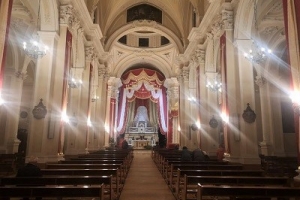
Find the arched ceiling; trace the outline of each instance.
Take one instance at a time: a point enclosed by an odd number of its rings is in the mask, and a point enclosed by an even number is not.
[[[156,66],[158,69],[165,65],[165,71],[175,71],[175,57],[177,56],[172,53],[172,57],[166,60],[166,55],[171,55],[171,52],[183,53],[185,48],[188,43],[188,36],[191,30],[191,24],[186,22],[191,22],[192,13],[194,12],[200,16],[203,16],[204,5],[207,0],[126,0],[100,0],[96,0],[92,3],[97,3],[98,14],[97,19],[104,37],[103,41],[106,51],[108,50],[114,59],[115,67],[111,69],[112,73],[118,76],[128,68],[132,67],[130,66],[117,67],[120,62],[124,62],[121,57],[114,55],[116,53],[124,55],[131,56],[131,61],[133,65],[139,62],[140,56],[132,56],[139,52],[144,52],[149,50],[158,57],[161,57],[164,62],[158,62],[160,66]],[[133,7],[142,4],[147,4],[161,10],[163,17],[163,23],[151,24],[147,24],[147,22],[138,24],[137,22],[127,23],[126,20],[126,11]],[[168,52],[162,51],[161,46],[144,47],[140,48],[132,38],[144,37],[140,35],[151,38],[159,37],[164,38],[168,41],[164,45],[164,49],[168,48]],[[127,36],[127,44],[126,42],[120,42],[120,40],[124,35]],[[174,73],[169,73],[165,76],[174,76]],[[130,40],[132,44],[128,44],[128,40]],[[127,65],[131,65],[128,62]]]

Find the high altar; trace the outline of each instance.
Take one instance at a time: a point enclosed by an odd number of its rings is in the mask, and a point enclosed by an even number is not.
[[[122,76],[122,85],[119,93],[117,127],[116,131],[120,134],[125,133],[125,138],[128,142],[131,145],[135,148],[144,148],[144,146],[153,146],[158,140],[158,127],[160,133],[166,135],[168,130],[167,125],[167,98],[166,89],[163,84],[165,77],[157,71],[148,69],[140,68],[142,69],[134,69],[129,71]]]
[[[130,145],[134,148],[144,148],[144,146],[153,146],[157,140],[157,130],[156,126],[151,125],[154,124],[149,121],[149,119],[147,109],[145,106],[140,106],[137,108],[137,112],[135,117],[132,123],[128,123],[133,126],[128,126],[126,130],[125,137],[129,144]]]

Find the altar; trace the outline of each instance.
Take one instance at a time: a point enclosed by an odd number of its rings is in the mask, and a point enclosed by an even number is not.
[[[133,140],[132,143],[132,147],[135,149],[144,149],[145,146],[151,146],[151,140]]]

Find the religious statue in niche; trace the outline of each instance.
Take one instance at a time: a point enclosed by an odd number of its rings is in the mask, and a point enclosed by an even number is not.
[[[162,11],[152,6],[145,4],[141,4],[143,5],[138,5],[128,9],[127,14],[127,22],[130,22],[136,20],[151,20],[155,21],[159,23],[162,23]]]
[[[256,114],[255,113],[251,108],[249,103],[247,103],[247,107],[242,116],[245,122],[249,123],[253,123],[254,122],[256,118]]]
[[[149,121],[147,109],[145,106],[140,106],[137,108],[137,112],[136,115],[134,119],[134,124],[135,122],[136,127],[147,127],[147,125]]]

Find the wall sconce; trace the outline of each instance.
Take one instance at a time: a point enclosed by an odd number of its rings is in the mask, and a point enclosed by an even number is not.
[[[63,112],[61,116],[61,121],[66,122],[64,123],[69,123],[70,121],[70,120],[67,114],[65,113],[67,112]]]
[[[254,122],[256,118],[256,114],[255,113],[251,108],[249,103],[247,103],[247,107],[244,111],[242,116],[245,122],[249,123],[253,123]]]
[[[215,118],[214,115],[213,115],[209,122],[209,124],[211,128],[214,128],[218,127],[218,122]]]
[[[214,83],[212,83],[209,81],[207,81],[206,87],[212,91],[216,92],[219,91],[217,92],[222,92],[222,83],[216,80],[215,79]]]
[[[96,95],[92,97],[91,101],[94,102],[99,99],[99,96],[96,96]]]
[[[188,100],[193,103],[197,103],[195,102],[197,101],[195,97],[189,97]]]
[[[194,131],[196,131],[200,128],[194,123],[190,125],[190,129]]]
[[[69,81],[68,84],[70,88],[79,88],[77,87],[81,86],[82,82],[82,80],[78,80],[73,77],[72,77],[68,79],[70,80]]]
[[[223,113],[222,112],[221,117],[222,121],[227,124],[229,121],[229,116],[227,114]]]
[[[292,93],[291,91],[290,98],[292,102],[293,106],[293,108],[295,113],[300,112],[300,92],[298,91],[293,91]]]

